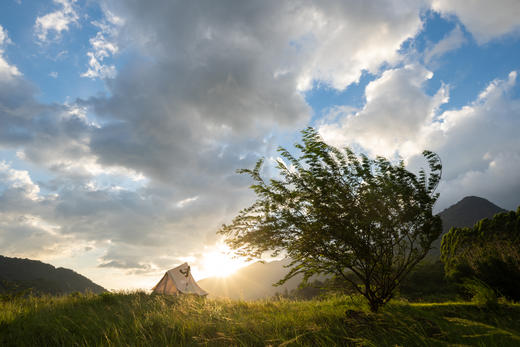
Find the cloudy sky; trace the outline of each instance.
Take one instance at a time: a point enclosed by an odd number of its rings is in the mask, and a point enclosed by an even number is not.
[[[327,142],[375,155],[405,159],[412,168],[423,164],[418,155],[424,148],[438,152],[445,169],[437,212],[468,195],[480,195],[509,210],[520,204],[520,1],[514,0],[487,1],[409,0],[346,1],[322,0],[265,1],[83,0],[2,0],[0,7],[0,255],[27,257],[74,269],[108,288],[150,288],[163,271],[186,260],[192,263],[196,279],[212,274],[212,256],[223,248],[214,232],[252,201],[248,178],[237,176],[235,169],[251,167],[258,158],[267,157],[266,175],[278,145],[290,147],[299,137],[299,131],[309,125],[316,127]]]

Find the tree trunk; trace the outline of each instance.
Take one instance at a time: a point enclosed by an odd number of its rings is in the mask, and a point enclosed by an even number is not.
[[[369,300],[369,307],[371,311],[371,312],[376,313],[377,313],[380,307],[380,304],[378,302],[374,302]]]

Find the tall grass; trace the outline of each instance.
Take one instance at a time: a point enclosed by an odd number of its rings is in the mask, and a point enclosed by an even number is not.
[[[502,304],[492,310],[471,303],[409,304],[402,302],[392,302],[378,314],[370,313],[361,297],[333,296],[322,300],[302,301],[279,300],[239,301],[206,299],[189,296],[155,296],[140,292],[127,293],[84,294],[62,297],[43,297],[15,298],[11,300],[0,302],[0,346],[47,346],[52,345],[75,346],[99,345],[110,346],[189,346],[193,345],[226,346],[290,346],[299,345],[328,346],[337,345],[390,346],[440,345],[457,344],[491,346],[520,346],[520,305]]]

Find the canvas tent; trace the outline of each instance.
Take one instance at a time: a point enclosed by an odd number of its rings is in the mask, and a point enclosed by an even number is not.
[[[153,293],[164,294],[193,294],[201,296],[205,296],[209,294],[199,287],[192,276],[190,266],[186,263],[181,265],[166,272],[162,278],[152,290]]]

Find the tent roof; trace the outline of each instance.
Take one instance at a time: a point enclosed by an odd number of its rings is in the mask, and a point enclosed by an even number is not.
[[[177,291],[186,294],[194,294],[204,296],[209,294],[207,292],[198,286],[191,274],[189,264],[185,263],[177,267],[167,271],[163,277],[159,282],[153,289],[153,292],[167,294],[173,294],[177,292]]]

